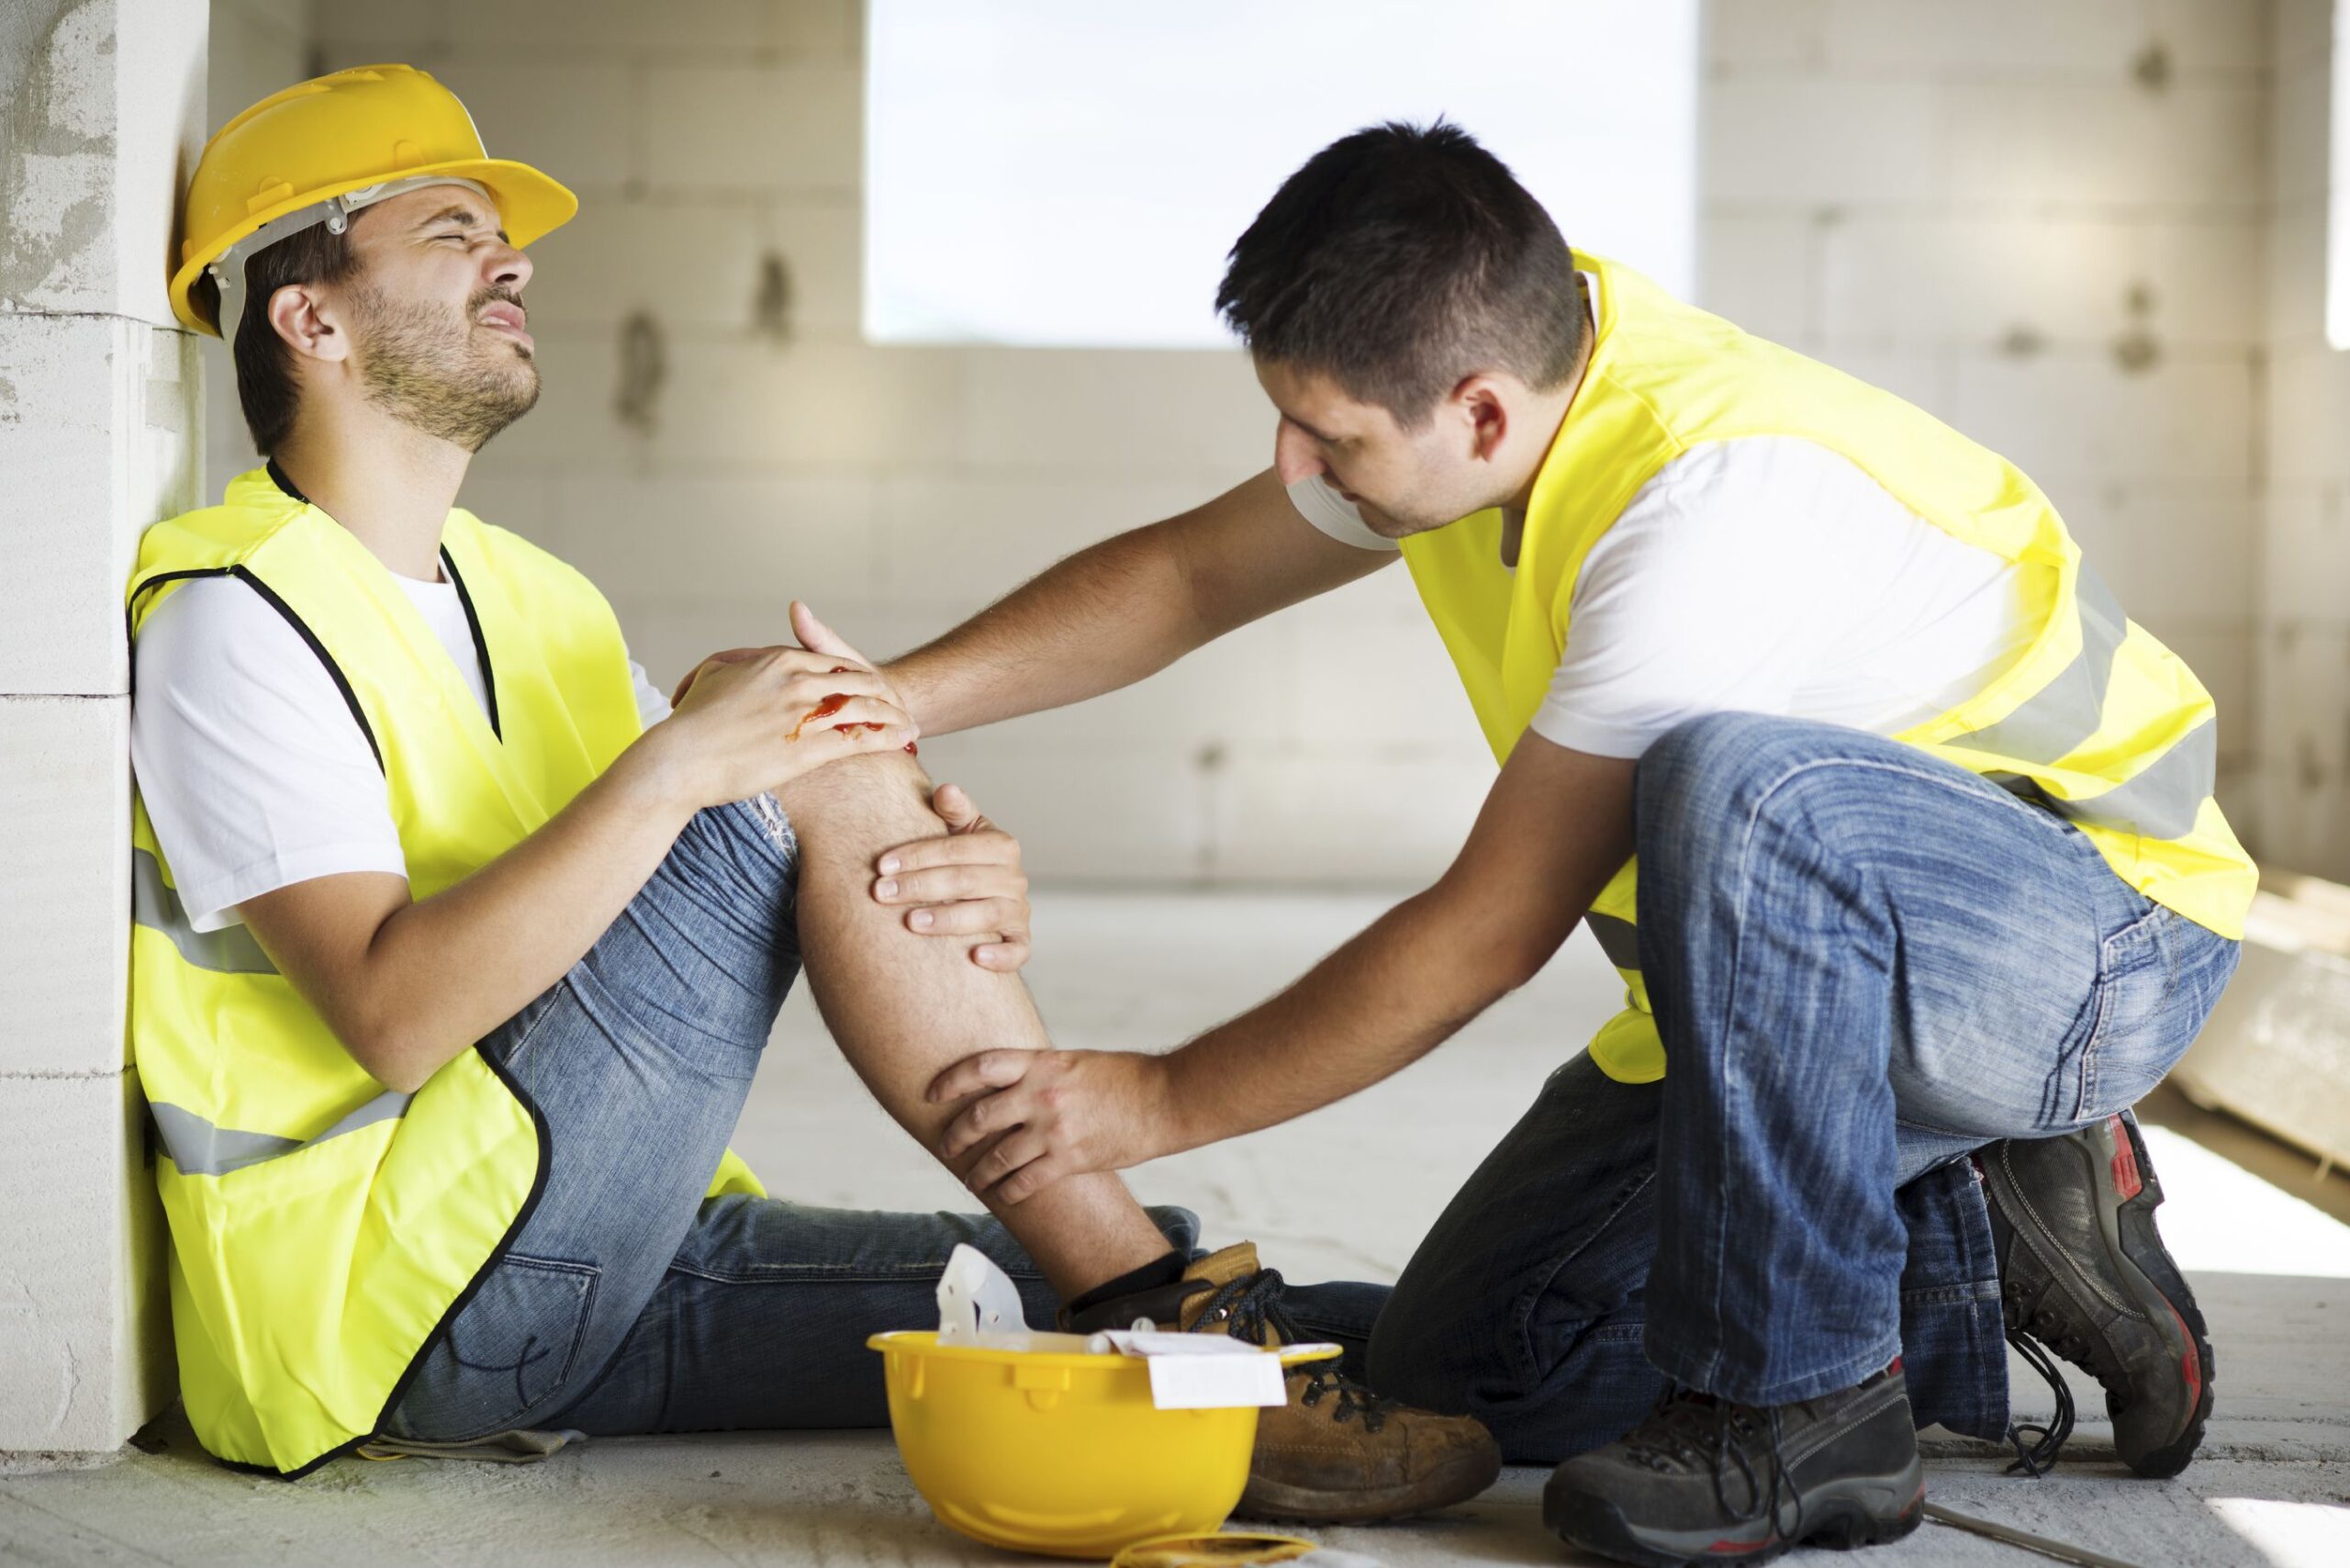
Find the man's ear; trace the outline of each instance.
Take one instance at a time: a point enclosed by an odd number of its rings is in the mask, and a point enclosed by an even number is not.
[[[1493,461],[1509,434],[1511,411],[1499,382],[1492,375],[1478,373],[1463,379],[1455,388],[1450,399],[1471,439],[1471,455],[1481,461]]]
[[[339,326],[340,310],[309,286],[297,284],[281,286],[271,297],[266,314],[271,329],[300,356],[338,363],[349,357],[350,338]]]

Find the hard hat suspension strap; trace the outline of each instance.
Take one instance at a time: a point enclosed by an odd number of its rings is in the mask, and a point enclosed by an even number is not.
[[[252,256],[292,235],[322,224],[337,236],[347,231],[352,216],[364,208],[415,190],[438,185],[464,186],[495,205],[491,193],[477,181],[448,175],[430,174],[384,182],[333,196],[273,218],[229,246],[204,269],[216,282],[219,299],[216,321],[232,350],[244,310],[243,294],[247,287],[246,268]]]

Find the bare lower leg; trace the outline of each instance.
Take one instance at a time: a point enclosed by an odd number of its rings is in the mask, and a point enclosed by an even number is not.
[[[838,1046],[884,1109],[931,1151],[957,1107],[928,1104],[923,1094],[938,1071],[985,1047],[1043,1048],[1049,1041],[1024,982],[973,964],[968,941],[917,935],[869,894],[876,857],[887,848],[946,832],[927,802],[927,782],[921,767],[903,756],[862,757],[832,765],[798,781],[782,798],[801,847],[797,923],[811,990]],[[1014,1206],[988,1204],[1066,1300],[1165,1254],[1169,1244],[1115,1175],[1068,1179]],[[983,1148],[951,1165],[959,1178]]]

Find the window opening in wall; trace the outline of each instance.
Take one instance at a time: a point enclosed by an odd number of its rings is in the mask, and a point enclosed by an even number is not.
[[[1570,242],[1634,264],[1685,297],[1695,277],[1698,26],[1696,0],[1494,0],[1468,10],[1448,0],[1189,0],[1181,7],[1102,6],[1096,0],[869,0],[868,17],[864,329],[872,342],[1114,347],[1223,347],[1232,341],[1211,309],[1227,249],[1285,175],[1331,140],[1379,120],[1449,118],[1480,138],[1550,208]]]

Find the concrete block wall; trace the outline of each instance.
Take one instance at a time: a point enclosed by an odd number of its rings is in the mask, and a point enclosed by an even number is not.
[[[2262,849],[2277,865],[2350,881],[2350,814],[2343,803],[2350,784],[2350,358],[2324,338],[2328,201],[2350,199],[2341,188],[2350,173],[2330,165],[2329,122],[2350,107],[2331,102],[2332,5],[2329,0],[2277,0],[2270,124],[2274,154],[2268,188],[2272,207],[2265,330],[2269,363],[2265,455],[2268,480],[2266,528],[2257,572]],[[2349,226],[2333,242],[2350,243]]]
[[[1899,393],[2015,460],[2043,487],[2130,612],[2188,659],[2220,703],[2222,803],[2249,839],[2261,830],[2254,564],[2262,512],[2271,47],[2280,29],[2263,0],[1715,0],[1708,6],[1702,293],[1711,309]]]
[[[700,0],[652,9],[615,0],[375,6],[317,0],[319,45],[329,66],[405,57],[436,71],[466,97],[494,152],[538,160],[581,192],[582,217],[539,246],[531,297],[549,385],[541,408],[484,454],[467,500],[575,559],[607,588],[640,656],[666,682],[710,647],[777,637],[788,597],[805,596],[873,655],[918,643],[1074,547],[1200,499],[1265,464],[1271,420],[1240,354],[875,348],[858,341],[862,9],[856,0]],[[2253,827],[2254,536],[2258,505],[2270,10],[2262,0],[1713,0],[1707,10],[1703,298],[1735,319],[1898,390],[2018,459],[2046,487],[2131,610],[2188,658],[2221,701],[2225,800]],[[1455,848],[1492,772],[1440,650],[1397,570],[1262,627],[1106,703],[926,745],[925,756],[1023,833],[1039,874],[1116,880],[1386,882],[1428,876]]]
[[[464,500],[579,564],[611,597],[634,651],[665,686],[712,648],[782,638],[789,599],[805,597],[865,652],[881,656],[924,641],[1070,551],[1203,500],[1269,464],[1274,419],[1242,354],[877,347],[860,342],[862,7],[856,0],[692,0],[655,7],[617,0],[496,0],[473,6],[319,0],[317,38],[327,68],[402,59],[432,70],[465,98],[494,154],[534,160],[580,193],[581,216],[532,249],[540,271],[527,291],[547,384],[539,408],[485,451]],[[1459,846],[1494,771],[1467,706],[1399,566],[1311,609],[1244,632],[1152,681],[1088,708],[924,744],[924,760],[1023,834],[1033,868],[1045,877],[1167,883],[1239,880],[1390,883],[1431,876]],[[785,306],[761,312],[777,265]],[[637,416],[621,406],[649,379]]]
[[[207,62],[207,113],[202,129],[205,139],[241,110],[310,75],[309,0],[210,0],[211,43]],[[196,338],[204,365],[205,428],[202,495],[207,503],[218,500],[230,478],[258,463],[239,404],[231,359],[224,343],[208,336]]]
[[[18,0],[0,15],[0,547],[16,566],[0,588],[0,1191],[11,1198],[0,1214],[0,1460],[11,1464],[111,1453],[173,1394],[160,1228],[125,1030],[129,892],[128,666],[120,599],[141,527],[195,502],[201,420],[196,355],[167,309],[162,276],[178,192],[194,160],[205,113],[206,9],[176,0]]]

